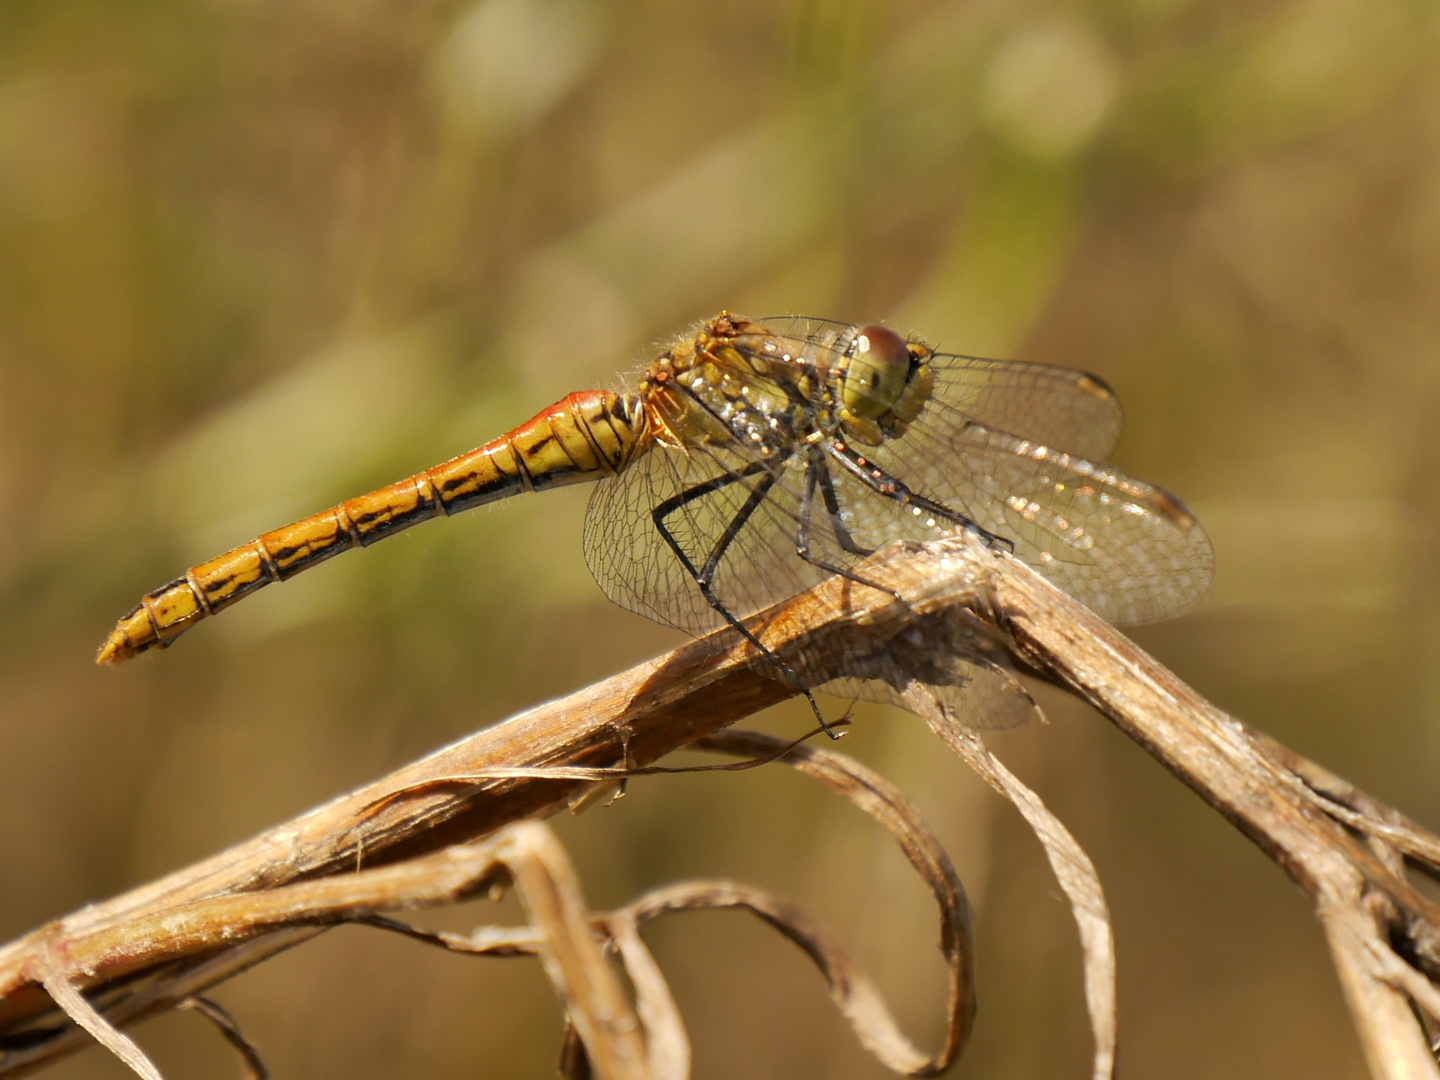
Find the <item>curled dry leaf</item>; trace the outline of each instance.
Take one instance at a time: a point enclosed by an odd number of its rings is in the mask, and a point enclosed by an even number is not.
[[[1087,1003],[1095,1046],[1092,1068],[1093,1080],[1110,1080],[1115,1074],[1117,1034],[1116,1005],[1116,965],[1110,916],[1096,869],[1076,840],[1035,794],[989,752],[977,732],[958,721],[925,684],[915,682],[903,691],[905,702],[964,761],[1017,808],[1041,842],[1057,880],[1070,902],[1082,945]]]
[[[530,921],[541,933],[539,956],[583,1044],[592,1068],[600,1080],[649,1080],[651,1072],[638,1018],[603,953],[592,929],[578,882],[563,848],[549,828],[532,822],[508,827],[496,854],[509,870]]]
[[[696,748],[740,756],[754,761],[779,760],[824,783],[876,820],[893,836],[936,899],[941,918],[940,944],[948,975],[945,1043],[935,1055],[924,1055],[901,1032],[876,989],[839,943],[803,912],[757,888],[729,882],[698,881],[673,884],[651,892],[595,922],[614,944],[636,991],[638,1010],[647,1034],[650,1068],[657,1080],[689,1076],[690,1045],[669,989],[638,933],[639,925],[670,912],[729,909],[750,911],[791,940],[814,961],[826,979],[833,999],[862,1044],[892,1071],[909,1076],[933,1076],[949,1068],[962,1050],[974,1020],[972,943],[968,907],[963,888],[947,855],[912,803],[895,786],[844,754],[751,731],[729,731],[698,741]],[[482,927],[467,935],[423,931],[378,915],[364,921],[458,952],[496,956],[529,955],[539,951],[544,936],[533,927]],[[588,1075],[589,1061],[582,1046],[568,1041],[560,1065],[563,1076]]]
[[[655,1080],[689,1080],[691,1061],[691,1047],[678,1007],[659,967],[638,933],[638,920],[622,910],[604,920],[635,993],[637,1011],[645,1029],[651,1074]]]
[[[238,1023],[230,1013],[211,999],[200,996],[191,996],[180,1002],[177,1008],[196,1012],[209,1020],[240,1055],[242,1080],[268,1080],[269,1072],[257,1050],[245,1037]]]
[[[673,912],[709,910],[741,910],[754,914],[799,947],[817,966],[828,983],[831,997],[866,1049],[892,1071],[906,1076],[934,1076],[949,1066],[942,1056],[927,1056],[912,1045],[890,1015],[879,992],[838,942],[799,908],[779,900],[759,888],[735,882],[702,880],[676,883],[653,890],[617,912],[641,924]],[[969,1019],[963,1018],[951,1028],[962,1028],[968,1034]],[[953,1041],[958,1049],[964,1042],[963,1035]],[[947,1039],[946,1054],[953,1040]]]
[[[673,1001],[658,974],[642,970],[649,956],[626,956],[626,963],[638,995],[650,1045],[641,1036],[641,1023],[604,955],[572,867],[564,849],[547,825],[523,823],[508,827],[490,841],[413,862],[405,870],[444,861],[467,867],[470,882],[450,881],[445,888],[455,899],[478,891],[478,884],[491,880],[488,861],[506,867],[531,924],[523,927],[483,927],[467,935],[421,930],[373,912],[373,901],[354,910],[358,921],[457,952],[494,956],[538,955],[565,1009],[567,1031],[561,1059],[563,1076],[598,1076],[604,1080],[647,1080],[654,1077],[682,1077],[688,1074],[688,1047]],[[675,1060],[683,1061],[684,1072],[661,1072],[650,1066],[659,1046],[658,1059],[669,1068]],[[390,907],[416,906],[404,894],[392,895]],[[385,871],[361,872],[355,879],[385,875]],[[676,1030],[685,1054],[677,1060]],[[426,893],[429,900],[438,894],[433,886]]]
[[[889,1068],[903,1075],[928,1076],[944,1071],[958,1057],[970,1033],[975,1013],[970,915],[963,887],[946,853],[909,799],[898,788],[849,757],[821,746],[792,746],[779,760],[823,783],[877,821],[896,841],[935,898],[941,915],[941,950],[947,966],[948,987],[946,1035],[942,1048],[933,1056],[923,1054],[901,1033],[873,985],[819,929],[796,913],[767,900],[758,903],[756,893],[735,894],[729,902],[712,906],[743,906],[765,919],[805,950],[825,973],[833,997],[861,1042]],[[737,755],[758,757],[785,746],[784,741],[758,732],[731,730],[698,741],[695,747]],[[676,903],[681,895],[661,890],[650,897]],[[689,906],[701,906],[698,893],[690,894]]]

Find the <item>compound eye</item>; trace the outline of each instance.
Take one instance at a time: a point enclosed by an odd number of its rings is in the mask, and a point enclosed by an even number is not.
[[[888,328],[873,324],[860,327],[845,374],[842,396],[844,406],[853,416],[876,420],[890,411],[904,390],[911,371],[912,358],[905,340]]]

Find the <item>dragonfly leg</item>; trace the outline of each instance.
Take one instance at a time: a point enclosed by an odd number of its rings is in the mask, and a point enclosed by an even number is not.
[[[812,456],[807,475],[807,481],[812,476],[820,489],[825,506],[838,542],[845,551],[863,558],[873,554],[875,550],[858,544],[851,535],[842,518],[833,480],[821,451],[812,449]]]
[[[833,482],[823,456],[819,451],[812,451],[806,470],[806,479],[798,509],[796,535],[796,552],[801,559],[810,564],[851,581],[888,594],[903,602],[903,597],[889,589],[874,583],[846,568],[815,557],[810,552],[809,531],[816,487],[820,489],[835,536],[843,550],[863,558],[873,554],[873,549],[864,548],[855,541],[842,520]]]
[[[1013,541],[985,529],[963,513],[915,493],[902,482],[872,461],[866,459],[842,442],[828,443],[824,448],[828,455],[869,488],[882,496],[955,524],[978,537],[988,546],[1014,552]]]
[[[803,694],[822,729],[833,739],[838,737],[826,721],[810,689],[804,685],[794,671],[777,656],[732,614],[712,589],[713,578],[721,560],[743,526],[760,506],[776,482],[776,477],[760,462],[754,462],[738,472],[724,474],[672,496],[652,509],[652,520],[662,537],[700,590],[707,603],[781,673],[789,684]],[[753,489],[712,549],[703,567],[698,569],[665,524],[666,519],[677,510],[691,502],[753,477],[760,473],[766,474]]]

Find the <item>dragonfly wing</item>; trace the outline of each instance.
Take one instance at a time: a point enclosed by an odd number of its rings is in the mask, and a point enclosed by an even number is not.
[[[1172,496],[1118,470],[976,424],[953,425],[922,415],[902,437],[874,450],[871,459],[922,495],[960,512],[983,529],[1014,544],[1015,554],[1101,616],[1117,623],[1139,623],[1169,617],[1192,607],[1213,577],[1214,557],[1208,536],[1195,518]],[[915,525],[929,523],[922,514]]]
[[[837,680],[819,688],[827,693],[908,707],[902,695],[910,678],[925,684],[940,702],[970,727],[986,730],[1006,730],[1021,725],[1040,710],[1020,681],[1008,653],[997,639],[995,631],[968,612],[954,612],[943,622],[927,620],[924,634],[906,634],[891,644],[891,655],[857,662],[855,670],[866,677]],[[905,650],[905,657],[892,655],[897,650]]]
[[[1096,461],[1108,458],[1118,443],[1123,423],[1123,412],[1115,393],[1100,379],[1080,371],[1048,365],[941,354],[936,354],[930,361],[935,374],[935,388],[925,410],[934,426],[954,427],[969,421]]]
[[[925,409],[933,425],[958,426],[970,421],[1094,460],[1107,459],[1117,446],[1123,424],[1123,411],[1115,393],[1100,378],[1077,370],[1043,364],[936,353],[929,358],[936,384]],[[851,345],[859,327],[811,317],[784,316],[758,320],[778,341],[791,343],[791,355],[814,362],[825,358],[826,366],[838,366],[841,353]]]
[[[943,680],[923,680],[942,705],[951,710],[966,726],[983,731],[1009,730],[1023,725],[1038,712],[1035,702],[1011,671],[988,662],[951,656]],[[880,677],[861,680],[852,678],[837,680],[817,688],[821,692],[845,699],[872,701],[908,709],[900,688]]]
[[[654,508],[669,507],[661,522],[697,572],[718,551],[722,551],[711,580],[714,594],[732,615],[742,618],[807,589],[827,575],[795,556],[795,489],[784,475],[766,486],[768,474],[756,466],[753,458],[722,448],[693,444],[685,452],[657,445],[619,474],[598,482],[587,509],[583,545],[588,566],[605,595],[624,608],[699,636],[725,625],[725,620],[706,600],[693,575],[670,546],[655,519]],[[765,486],[764,496],[745,518],[747,505]]]
[[[712,579],[715,596],[740,619],[803,591],[829,576],[829,571],[800,559],[795,550],[806,467],[799,461],[773,474],[756,471],[750,458],[722,448],[693,446],[688,454],[655,447],[619,475],[597,483],[585,521],[585,553],[589,567],[606,595],[623,608],[700,636],[725,625],[653,521],[651,508],[676,503],[664,520],[675,541],[695,568],[703,567],[754,496],[765,495],[728,542]],[[903,669],[919,675],[970,726],[992,730],[1017,726],[1033,712],[1033,703],[1008,666],[1006,656],[969,628],[938,629]],[[877,548],[889,540],[918,535],[901,508],[832,469],[827,473],[837,513],[832,514],[818,483],[808,521],[811,556],[823,562],[850,568],[862,558],[854,547]],[[839,696],[899,704],[902,673],[895,667],[870,658],[851,662],[856,677],[829,682],[819,689]]]

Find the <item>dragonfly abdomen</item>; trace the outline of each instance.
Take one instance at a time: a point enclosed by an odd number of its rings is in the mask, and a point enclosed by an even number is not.
[[[620,471],[644,448],[647,424],[638,398],[609,391],[574,392],[501,437],[428,470],[273,531],[191,569],[180,578],[144,596],[140,604],[119,621],[97,656],[97,663],[118,663],[156,646],[165,646],[192,626],[271,582],[284,580],[347,549],[370,544],[430,518],[447,515],[524,492],[591,480]]]

